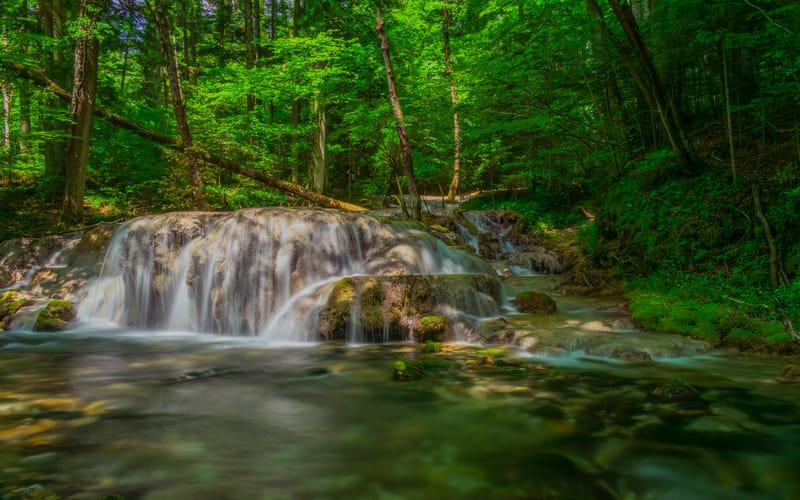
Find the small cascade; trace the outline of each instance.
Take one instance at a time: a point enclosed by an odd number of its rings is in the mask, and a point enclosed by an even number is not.
[[[464,211],[457,214],[455,232],[463,242],[473,248],[476,254],[484,258],[498,263],[508,275],[527,276],[545,273],[552,274],[563,272],[565,268],[563,260],[557,255],[532,241],[522,230],[522,219],[520,214],[510,211]]]
[[[142,328],[175,329],[231,335],[260,335],[275,341],[320,341],[321,315],[330,310],[329,297],[342,278],[365,276],[453,275],[489,274],[499,291],[499,280],[491,268],[479,258],[449,247],[416,226],[405,224],[390,225],[368,215],[312,209],[263,208],[242,210],[226,214],[200,213],[178,213],[138,218],[119,228],[110,244],[101,275],[84,288],[78,309],[80,318]],[[348,308],[347,341],[358,342],[397,340],[388,323],[377,330],[363,327],[357,301],[352,311]],[[468,307],[467,314],[497,313],[501,298],[497,292],[490,308],[483,299],[459,299],[459,307]]]

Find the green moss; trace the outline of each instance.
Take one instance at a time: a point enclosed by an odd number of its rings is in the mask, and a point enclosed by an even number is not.
[[[434,343],[441,342],[445,337],[449,327],[447,318],[444,316],[435,315],[431,316],[425,316],[420,319],[419,325],[415,332],[415,337],[418,342],[430,342]]]
[[[362,325],[366,328],[380,328],[384,325],[383,302],[383,290],[380,284],[374,283],[372,284],[367,284],[364,289],[358,293],[359,313],[359,319]]]
[[[30,304],[30,300],[20,296],[19,292],[11,290],[0,294],[0,331],[4,331],[8,325],[8,323],[12,316],[23,306]]]
[[[432,341],[434,340],[425,340],[425,344],[423,352],[428,353],[432,353],[441,352],[442,348],[441,343]]]
[[[507,354],[505,350],[501,348],[489,348],[485,349],[477,350],[474,353],[480,356],[503,357]]]
[[[404,359],[397,359],[393,365],[393,379],[400,381],[406,381],[417,380],[421,378],[425,375],[425,367],[422,362]]]
[[[66,329],[71,321],[75,320],[76,314],[72,302],[63,300],[51,300],[48,304],[38,315],[34,327],[34,331],[60,331]]]
[[[548,314],[556,311],[556,303],[551,297],[543,293],[530,291],[523,291],[518,294],[514,301],[515,307],[519,312],[528,313]]]

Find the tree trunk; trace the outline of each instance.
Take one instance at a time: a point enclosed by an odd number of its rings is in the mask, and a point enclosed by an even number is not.
[[[326,162],[326,144],[327,136],[325,107],[319,95],[315,95],[312,104],[312,113],[315,117],[316,122],[310,138],[311,154],[311,160],[309,164],[308,179],[309,186],[315,193],[323,193],[326,182],[326,171],[327,167]]]
[[[720,40],[720,49],[723,66],[723,73],[722,77],[725,113],[725,120],[727,137],[728,141],[731,166],[731,170],[733,181],[737,179],[735,152],[734,142],[733,138],[731,105],[730,92],[730,86],[727,51],[724,38]]]
[[[668,94],[647,47],[632,12],[629,4],[622,5],[619,0],[608,0],[617,19],[624,32],[641,71],[641,75],[631,75],[641,87],[642,92],[648,96],[648,100],[658,113],[663,129],[681,167],[688,173],[696,173],[702,166],[702,162],[693,147],[682,125],[677,110]]]
[[[299,142],[299,128],[301,113],[301,101],[293,98],[291,108],[291,122],[294,133],[291,138],[291,181],[296,184],[299,183],[299,174],[300,154],[298,142]],[[292,38],[298,38],[300,30],[299,20],[301,9],[300,0],[293,0]]]
[[[37,7],[39,22],[45,35],[53,40],[51,52],[45,59],[45,70],[59,86],[65,87],[67,83],[68,73],[65,68],[67,56],[61,52],[61,44],[56,42],[63,38],[65,33],[66,12],[61,0],[39,0]],[[65,174],[66,149],[67,145],[63,136],[67,132],[68,126],[59,117],[63,110],[62,102],[51,96],[45,100],[41,129],[51,138],[43,144],[43,151],[45,162],[45,175],[51,178],[63,178]]]
[[[82,0],[79,17],[84,23],[76,41],[74,60],[74,73],[70,115],[72,125],[66,151],[65,194],[61,218],[63,223],[72,224],[83,220],[83,204],[86,184],[87,170],[90,149],[98,69],[99,49],[99,39],[96,30],[105,6],[105,0]]]
[[[203,183],[199,170],[198,161],[190,152],[193,145],[192,138],[186,116],[176,55],[170,34],[170,26],[167,18],[164,0],[155,0],[155,7],[156,25],[170,85],[170,93],[173,111],[175,115],[182,143],[187,152],[187,166],[193,191],[192,196],[197,209],[206,210],[208,206]]]
[[[2,95],[3,130],[3,140],[2,145],[4,150],[8,151],[10,148],[10,127],[9,123],[10,117],[10,98],[11,100],[10,86],[5,83],[0,83],[0,92]]]
[[[375,29],[380,39],[383,58],[386,70],[389,95],[396,122],[397,133],[400,144],[402,165],[408,186],[411,204],[412,217],[416,220],[421,220],[421,202],[414,176],[412,154],[402,110],[397,93],[394,75],[390,57],[388,36],[385,31],[380,7],[376,8],[376,25]]]
[[[461,138],[459,116],[457,108],[458,102],[455,81],[452,75],[450,41],[449,30],[450,24],[449,11],[446,0],[443,12],[443,24],[444,54],[445,74],[449,84],[451,101],[453,109],[453,128],[454,146],[453,169],[453,176],[449,188],[447,198],[448,202],[453,202],[460,189],[461,147]]]
[[[30,89],[23,85],[19,87],[19,130],[20,134],[19,141],[19,154],[26,155],[30,153],[30,142],[29,142],[31,130],[31,94]]]

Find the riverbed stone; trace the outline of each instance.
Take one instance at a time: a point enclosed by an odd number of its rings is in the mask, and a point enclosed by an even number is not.
[[[509,344],[514,342],[515,335],[515,331],[508,326],[508,321],[502,317],[483,320],[479,323],[477,331],[478,335],[478,339],[481,343],[490,344]]]
[[[76,311],[73,305],[70,301],[60,300],[55,299],[50,301],[47,305],[38,315],[34,327],[34,331],[48,332],[61,331],[67,329],[72,321],[76,319]]]
[[[610,355],[611,358],[627,362],[638,363],[646,363],[652,361],[652,357],[647,352],[628,346],[622,346],[614,349]]]
[[[778,381],[784,383],[800,383],[800,365],[791,364],[783,367],[778,377]]]
[[[692,401],[700,399],[700,395],[699,392],[687,383],[673,378],[672,380],[654,389],[651,394],[654,398],[667,401]]]
[[[519,293],[514,301],[515,308],[520,312],[526,313],[549,314],[556,311],[556,302],[548,295],[543,293],[532,291],[524,291]]]

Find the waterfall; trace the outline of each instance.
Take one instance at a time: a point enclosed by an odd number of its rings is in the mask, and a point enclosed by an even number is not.
[[[175,329],[231,335],[260,335],[276,341],[306,341],[319,339],[320,315],[336,282],[345,277],[474,274],[490,275],[499,288],[499,281],[490,266],[478,258],[459,250],[452,249],[415,225],[386,223],[369,215],[314,209],[258,208],[226,213],[177,213],[137,218],[119,228],[109,246],[100,276],[84,287],[78,310],[80,319],[108,322],[126,327]],[[459,299],[468,314],[486,314],[485,299]],[[350,319],[349,326],[353,342],[364,336],[356,319]],[[496,315],[499,301],[493,299],[488,309]],[[389,338],[387,325],[377,340]],[[486,297],[492,293],[475,290],[476,294]],[[480,304],[478,311],[465,304]]]

